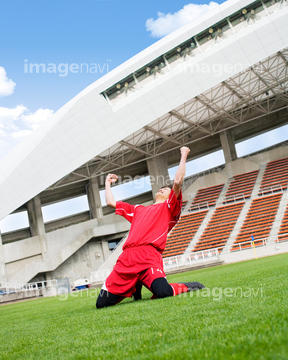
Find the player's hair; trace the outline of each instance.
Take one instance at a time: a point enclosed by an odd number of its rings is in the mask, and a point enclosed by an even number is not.
[[[167,185],[165,185],[159,188],[159,190],[164,188],[168,188],[167,187],[171,189],[172,191],[173,185],[171,184]]]

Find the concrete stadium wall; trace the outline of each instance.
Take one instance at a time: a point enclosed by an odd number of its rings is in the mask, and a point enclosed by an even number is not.
[[[28,266],[33,263],[42,259],[42,255],[37,255],[27,258],[19,259],[19,260],[11,262],[7,264],[6,265],[6,275],[7,281],[10,281],[12,279],[20,272]]]
[[[125,232],[129,230],[130,224],[124,219],[118,216],[111,214],[104,217],[102,222],[99,225],[96,219],[91,220],[57,230],[46,234],[47,253],[53,253],[57,254],[67,245],[71,242],[71,239],[75,238],[82,233],[87,229],[93,229],[96,237],[101,237],[106,236],[111,234],[115,234]]]
[[[14,231],[12,231],[1,234],[2,238],[2,243],[4,244],[12,242],[26,239],[30,237],[31,236],[30,229],[31,228],[24,228]]]
[[[24,258],[28,258],[41,254],[41,247],[40,243],[39,238],[38,236],[30,238],[29,238],[22,241],[15,242],[3,245],[4,256],[5,258],[6,263],[10,263],[15,262]]]
[[[258,154],[254,155],[252,155],[248,158],[250,159],[261,165],[271,161],[277,160],[283,158],[288,157],[288,146],[281,146],[266,152],[262,152]]]
[[[212,173],[210,174],[197,179],[193,184],[186,189],[185,194],[190,195],[197,192],[198,190],[202,188],[209,187],[221,184],[226,183],[228,179],[224,174],[220,173]]]
[[[46,233],[57,230],[61,228],[67,227],[81,222],[85,222],[90,220],[89,212],[87,211],[85,212],[79,213],[75,215],[64,217],[63,218],[52,221],[45,223],[45,231]]]
[[[103,240],[103,241],[96,239],[92,239],[74,254],[70,257],[64,262],[56,269],[49,274],[50,279],[64,278],[68,277],[71,284],[73,285],[74,281],[81,278],[89,278],[91,272],[95,269],[99,268],[103,263],[110,255],[110,251],[108,247],[108,242]]]
[[[124,218],[111,214],[104,217],[100,224],[94,219],[50,232],[43,235],[3,245],[5,261],[6,281],[9,282],[24,283],[33,279],[40,280],[69,277],[72,282],[77,279],[84,277],[104,262],[110,254],[107,237],[120,237],[129,230],[130,224]],[[33,274],[38,268],[38,273]]]
[[[26,267],[36,261],[44,263],[43,270],[33,279],[38,280],[69,277],[71,282],[79,278],[88,277],[91,272],[97,270],[109,258],[110,252],[108,248],[107,236],[122,237],[123,233],[128,231],[131,224],[121,217],[114,214],[104,215],[101,224],[95,219],[67,226],[67,218],[65,221],[65,227],[60,229],[45,233],[42,239],[37,236],[11,243],[2,246],[4,252],[7,282],[12,279]],[[231,177],[243,173],[256,170],[263,167],[267,162],[281,158],[288,157],[288,146],[284,145],[266,152],[262,152],[243,158],[238,159],[227,164],[221,172],[215,172],[199,178],[184,191],[184,199],[192,198],[199,188],[211,186],[228,182]],[[250,252],[248,251],[237,252],[229,255],[229,259],[224,256],[224,261],[241,261],[243,256],[245,257]],[[79,245],[77,245],[82,234],[87,230],[91,231],[91,237],[86,239]],[[270,248],[270,254],[280,252],[272,249],[274,247],[267,247],[266,252]],[[45,242],[43,251],[43,244],[41,241]],[[260,254],[265,250],[259,250]],[[269,254],[265,252],[263,256]],[[41,253],[41,246],[43,253]]]
[[[255,171],[260,169],[260,165],[256,162],[243,158],[241,158],[226,164],[225,169],[221,173],[225,173],[228,178],[230,178],[234,176],[248,172]]]

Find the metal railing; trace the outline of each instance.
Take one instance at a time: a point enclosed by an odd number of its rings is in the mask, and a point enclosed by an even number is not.
[[[266,246],[267,244],[280,243],[278,242],[288,241],[288,233],[284,233],[286,234],[282,234],[275,236],[268,237],[266,238],[254,239],[254,241],[251,240],[239,243],[240,244],[232,244],[230,250],[232,252],[237,251],[241,251],[247,249],[253,248],[255,245],[255,247]]]
[[[47,288],[56,286],[57,284],[57,280],[55,279],[53,280],[48,280],[35,282],[31,283],[27,283],[22,286],[22,290],[26,290],[31,291],[31,290]]]
[[[23,292],[23,291],[27,292],[46,288],[57,287],[57,281],[55,278],[54,280],[50,280],[40,281],[29,283],[22,284],[14,283],[14,284],[10,282],[8,283],[1,283],[0,290],[0,295],[10,294],[12,293]]]
[[[265,246],[267,245],[268,238],[264,238],[262,239],[256,239],[253,241],[247,241],[237,244],[232,245],[230,251],[239,251],[250,248],[254,247]]]
[[[242,200],[246,201],[244,200],[246,199],[244,193],[241,193],[239,194],[232,195],[225,197],[224,196],[223,203],[233,202],[236,202]]]
[[[278,235],[275,241],[277,243],[285,241],[288,241],[288,233],[283,233],[285,234],[278,234]]]
[[[209,206],[209,202],[200,202],[202,203],[191,204],[190,208],[188,210],[189,212],[202,210],[205,209],[209,209],[209,207],[211,207],[215,205],[216,204],[210,205]]]
[[[165,271],[169,270],[176,269],[183,267],[187,267],[195,265],[200,263],[213,261],[214,260],[218,260],[219,258],[219,253],[217,247],[212,249],[195,252],[193,252],[186,254],[164,258],[163,259],[164,269]]]
[[[281,191],[285,191],[283,190],[287,189],[287,184],[286,186],[282,186],[282,184],[278,184],[273,186],[261,188],[260,187],[258,195],[264,195],[270,193],[278,192]]]
[[[219,256],[218,249],[217,248],[195,252],[192,253],[169,257],[163,259],[164,271],[173,269],[177,269],[183,267],[187,267],[206,262],[214,261],[215,260],[219,260]],[[102,270],[101,269],[97,271],[91,272],[90,277],[90,283],[100,283],[104,282],[111,272],[112,268],[108,269]]]

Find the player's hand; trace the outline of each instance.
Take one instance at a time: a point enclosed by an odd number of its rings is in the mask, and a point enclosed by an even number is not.
[[[106,183],[107,182],[110,184],[114,183],[118,180],[118,176],[114,174],[108,174],[106,179]]]
[[[181,153],[182,157],[183,155],[186,156],[189,154],[190,150],[188,147],[184,146],[180,148]]]

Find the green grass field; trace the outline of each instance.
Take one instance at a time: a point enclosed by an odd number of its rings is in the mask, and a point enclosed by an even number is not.
[[[166,299],[150,300],[151,293],[145,289],[143,293],[143,300],[135,302],[128,299],[112,308],[95,310],[96,289],[74,293],[67,298],[63,297],[44,298],[7,305],[0,307],[1,330],[0,359],[166,359],[288,359],[288,254],[284,254],[256,260],[176,274],[168,277],[169,282],[186,281],[199,281],[206,285],[206,289]]]

